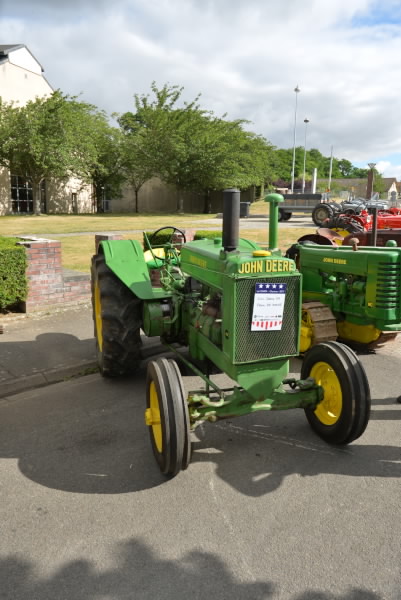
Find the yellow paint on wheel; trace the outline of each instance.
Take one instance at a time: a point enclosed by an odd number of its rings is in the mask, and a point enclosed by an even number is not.
[[[382,332],[371,324],[367,325],[357,325],[346,321],[342,321],[337,324],[338,331],[340,338],[346,339],[360,343],[365,344],[369,344],[376,341],[380,336]]]
[[[96,280],[94,291],[94,310],[95,314],[96,334],[98,346],[100,351],[102,351],[103,342],[102,327],[101,304],[100,290],[98,282]]]
[[[150,406],[145,413],[145,418],[146,424],[152,427],[152,432],[154,441],[158,452],[161,453],[163,449],[163,440],[161,422],[159,401],[157,392],[156,387],[153,381],[151,381],[149,389],[149,402]]]
[[[323,387],[324,391],[324,398],[318,405],[314,414],[322,424],[329,426],[333,425],[337,422],[341,415],[343,403],[342,402],[342,392],[340,383],[334,370],[327,362],[318,362],[311,368],[310,376],[314,378],[317,384]]]
[[[302,314],[300,334],[300,352],[304,353],[310,348],[312,344],[313,332],[313,323],[310,315],[308,311],[303,309]]]

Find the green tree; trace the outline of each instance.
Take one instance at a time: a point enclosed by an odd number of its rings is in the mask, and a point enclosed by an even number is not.
[[[351,174],[351,177],[356,178],[367,178],[369,169],[366,169],[354,167]]]
[[[152,155],[152,151],[149,147],[149,141],[148,131],[144,130],[125,131],[122,136],[122,141],[121,148],[122,152],[121,173],[124,178],[132,187],[135,193],[135,212],[139,213],[139,192],[145,182],[155,175],[155,167]]]
[[[17,174],[25,177],[32,182],[34,213],[40,215],[40,186],[43,180],[53,178],[65,179],[74,176],[89,183],[95,168],[99,163],[98,137],[95,133],[100,123],[105,123],[105,115],[92,105],[78,101],[76,97],[69,97],[57,91],[47,98],[37,98],[20,108],[11,104],[0,104],[0,164]]]
[[[352,163],[348,160],[343,158],[343,159],[339,160],[338,163],[338,167],[340,171],[342,177],[349,177],[352,175],[353,167]]]
[[[119,122],[127,138],[127,179],[137,172],[133,180],[137,180],[139,187],[147,176],[157,175],[165,182],[173,185],[178,189],[178,198],[177,212],[183,212],[183,192],[190,190],[205,194],[205,211],[210,190],[232,186],[247,187],[251,184],[262,184],[269,175],[269,159],[271,163],[271,145],[264,139],[243,129],[244,120],[229,121],[224,118],[217,118],[211,112],[201,109],[198,103],[198,97],[189,103],[183,103],[181,99],[183,88],[165,85],[160,90],[153,82],[152,86],[153,98],[147,95],[135,96],[135,113],[125,113],[119,118]]]
[[[122,136],[120,128],[111,126],[104,114],[91,116],[91,121],[92,129],[91,134],[95,149],[95,162],[89,165],[89,170],[88,177],[91,181],[93,185],[97,211],[100,212],[103,210],[103,202],[106,195],[114,197],[121,195],[121,186],[125,180],[123,170],[124,153]]]

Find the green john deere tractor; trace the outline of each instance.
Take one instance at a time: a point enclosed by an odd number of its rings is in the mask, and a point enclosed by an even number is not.
[[[392,240],[388,240],[385,246],[358,246],[358,239],[354,239],[352,246],[338,245],[326,245],[325,238],[320,235],[306,235],[287,251],[286,256],[294,259],[302,276],[302,317],[300,343],[301,354],[308,351],[313,345],[322,341],[338,340],[352,346],[355,349],[373,349],[395,339],[401,329],[401,248]]]
[[[138,367],[141,356],[141,328],[146,336],[159,336],[165,345],[185,367],[204,381],[202,389],[186,391],[176,360],[161,358],[148,362],[145,417],[154,454],[162,472],[167,475],[174,475],[188,466],[191,455],[190,431],[203,421],[215,421],[265,410],[303,408],[313,430],[331,444],[347,444],[359,437],[367,426],[370,409],[370,392],[365,372],[354,352],[342,344],[330,341],[314,346],[304,358],[300,379],[289,378],[289,358],[299,355],[301,312],[302,278],[293,260],[283,257],[277,247],[278,193],[267,196],[270,206],[269,247],[264,248],[251,241],[239,238],[240,194],[238,190],[225,190],[222,238],[186,242],[184,233],[174,227],[166,228],[172,235],[162,247],[155,247],[154,236],[146,237],[148,249],[144,251],[139,243],[133,240],[103,241],[92,261],[93,310],[99,367],[102,375],[112,377],[132,372]],[[216,370],[227,374],[235,384],[228,389],[220,388],[211,376]]]

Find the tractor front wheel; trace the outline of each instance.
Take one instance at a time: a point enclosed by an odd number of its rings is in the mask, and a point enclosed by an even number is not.
[[[324,389],[324,399],[314,408],[305,408],[306,416],[313,430],[328,443],[340,445],[347,444],[360,437],[366,428],[370,414],[370,392],[366,373],[356,354],[349,348],[337,342],[323,342],[311,348],[306,354],[302,365],[301,376],[302,380],[311,377]]]
[[[145,421],[149,428],[151,442],[154,455],[162,473],[169,476],[174,476],[181,470],[186,469],[190,461],[191,455],[190,428],[189,413],[180,372],[175,361],[162,358],[148,363],[146,390],[147,406],[145,414]]]
[[[141,338],[140,334],[141,320],[141,301],[118,278],[107,266],[103,255],[99,254],[92,258],[91,276],[92,296],[92,305],[97,356],[100,373],[106,377],[114,377],[132,373],[138,369],[141,357]]]

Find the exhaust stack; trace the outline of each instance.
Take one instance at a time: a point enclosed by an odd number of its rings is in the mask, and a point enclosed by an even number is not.
[[[240,190],[233,188],[223,190],[223,226],[222,237],[223,247],[226,252],[232,252],[237,249],[239,241],[239,229],[240,207]]]

